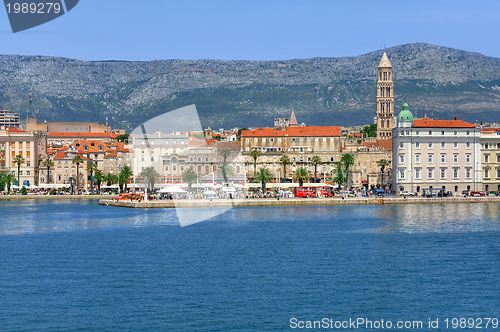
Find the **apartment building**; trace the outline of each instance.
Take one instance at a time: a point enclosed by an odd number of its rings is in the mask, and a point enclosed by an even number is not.
[[[500,128],[483,128],[480,135],[481,141],[482,161],[483,173],[483,185],[482,190],[487,192],[492,191],[500,192]]]
[[[406,103],[405,102],[397,120],[397,126],[393,131],[393,147],[392,151],[393,175],[393,187],[396,192],[407,191],[419,192],[427,188],[440,188],[458,194],[465,190],[482,190],[482,178],[480,129],[474,125],[458,119],[448,120],[431,119],[427,117],[415,120]]]

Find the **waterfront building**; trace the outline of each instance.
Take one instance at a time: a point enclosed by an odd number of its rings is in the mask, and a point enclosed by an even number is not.
[[[24,158],[24,163],[20,165],[19,176],[21,186],[25,186],[38,185],[38,177],[40,162],[42,158],[46,153],[46,137],[44,133],[20,130],[19,128],[6,128],[4,127],[0,129],[0,172],[15,174],[17,181],[18,171],[18,165],[14,163],[15,157],[19,155]]]
[[[41,178],[42,183],[46,183],[45,180],[50,180],[48,182],[55,188],[61,188],[63,187],[70,188],[72,183],[76,189],[77,181],[77,165],[73,163],[73,159],[78,155],[82,158],[82,162],[79,166],[78,175],[79,180],[78,181],[79,188],[87,188],[88,184],[87,163],[91,160],[84,155],[78,153],[78,149],[73,147],[71,148],[66,147],[48,157],[54,161],[54,165],[50,172],[50,179],[46,178],[47,171],[45,168]]]
[[[392,138],[392,130],[395,126],[394,107],[394,87],[392,73],[392,66],[385,51],[378,66],[377,94],[376,101],[376,112],[377,134],[377,139],[381,140],[390,139]]]
[[[39,131],[51,132],[58,133],[113,133],[117,135],[125,134],[125,131],[122,129],[117,129],[113,130],[106,122],[106,124],[97,122],[55,122],[49,121],[38,122],[38,118],[27,118],[26,123],[26,130]]]
[[[463,190],[482,190],[482,175],[480,141],[480,129],[474,125],[458,119],[448,120],[431,119],[427,117],[419,119],[414,119],[405,102],[397,120],[397,127],[393,129],[393,145],[392,152],[393,174],[393,187],[397,192],[406,191],[419,192],[427,188],[441,188],[459,195]]]
[[[115,133],[105,132],[92,133],[86,132],[48,132],[47,137],[48,141],[47,142],[49,147],[55,147],[70,146],[78,141],[83,140],[98,140],[104,143],[110,143],[116,140],[117,135]]]
[[[483,177],[483,185],[482,190],[487,192],[492,191],[500,192],[500,128],[496,127],[482,128],[480,133],[481,142]]]
[[[5,106],[1,106],[0,111],[0,127],[9,128],[20,128],[20,114],[9,109],[9,107]]]

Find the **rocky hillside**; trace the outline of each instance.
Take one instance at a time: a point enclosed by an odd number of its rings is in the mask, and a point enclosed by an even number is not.
[[[28,108],[28,93],[33,90],[33,108],[40,110],[40,120],[103,120],[108,117],[112,125],[130,128],[158,114],[193,103],[197,105],[204,126],[217,127],[271,125],[274,117],[288,115],[291,109],[295,109],[298,120],[310,124],[362,124],[372,122],[375,114],[375,89],[377,66],[383,51],[378,51],[356,57],[303,59],[279,61],[164,60],[143,62],[103,61],[91,62],[53,57],[6,55],[0,56],[0,104],[7,105],[25,115]],[[409,44],[386,49],[394,69],[396,101],[398,109],[405,100],[417,116],[428,115],[442,118],[458,116],[470,121],[500,121],[500,59],[469,52],[426,44]]]

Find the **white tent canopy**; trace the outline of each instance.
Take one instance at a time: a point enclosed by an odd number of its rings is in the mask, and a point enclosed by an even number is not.
[[[187,193],[187,191],[182,189],[182,188],[175,186],[168,186],[163,188],[158,192],[163,193]]]

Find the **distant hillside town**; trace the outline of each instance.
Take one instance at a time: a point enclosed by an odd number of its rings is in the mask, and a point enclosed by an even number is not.
[[[106,123],[90,122],[53,122],[41,121],[32,114],[23,121],[18,113],[4,106],[0,111],[0,173],[10,177],[15,189],[26,188],[62,189],[71,187],[72,192],[93,192],[107,190],[134,190],[148,186],[153,190],[169,185],[238,187],[248,190],[270,190],[321,185],[363,191],[374,189],[421,195],[425,192],[454,195],[479,191],[500,193],[500,125],[496,123],[468,123],[456,117],[449,119],[434,119],[425,114],[418,119],[405,102],[400,110],[395,110],[395,87],[392,66],[388,55],[384,52],[379,62],[374,97],[376,107],[375,118],[366,118],[367,125],[346,127],[328,125],[314,126],[300,121],[293,109],[288,117],[276,116],[273,126],[225,129],[183,130],[160,131],[129,135],[122,129],[114,129]]]

